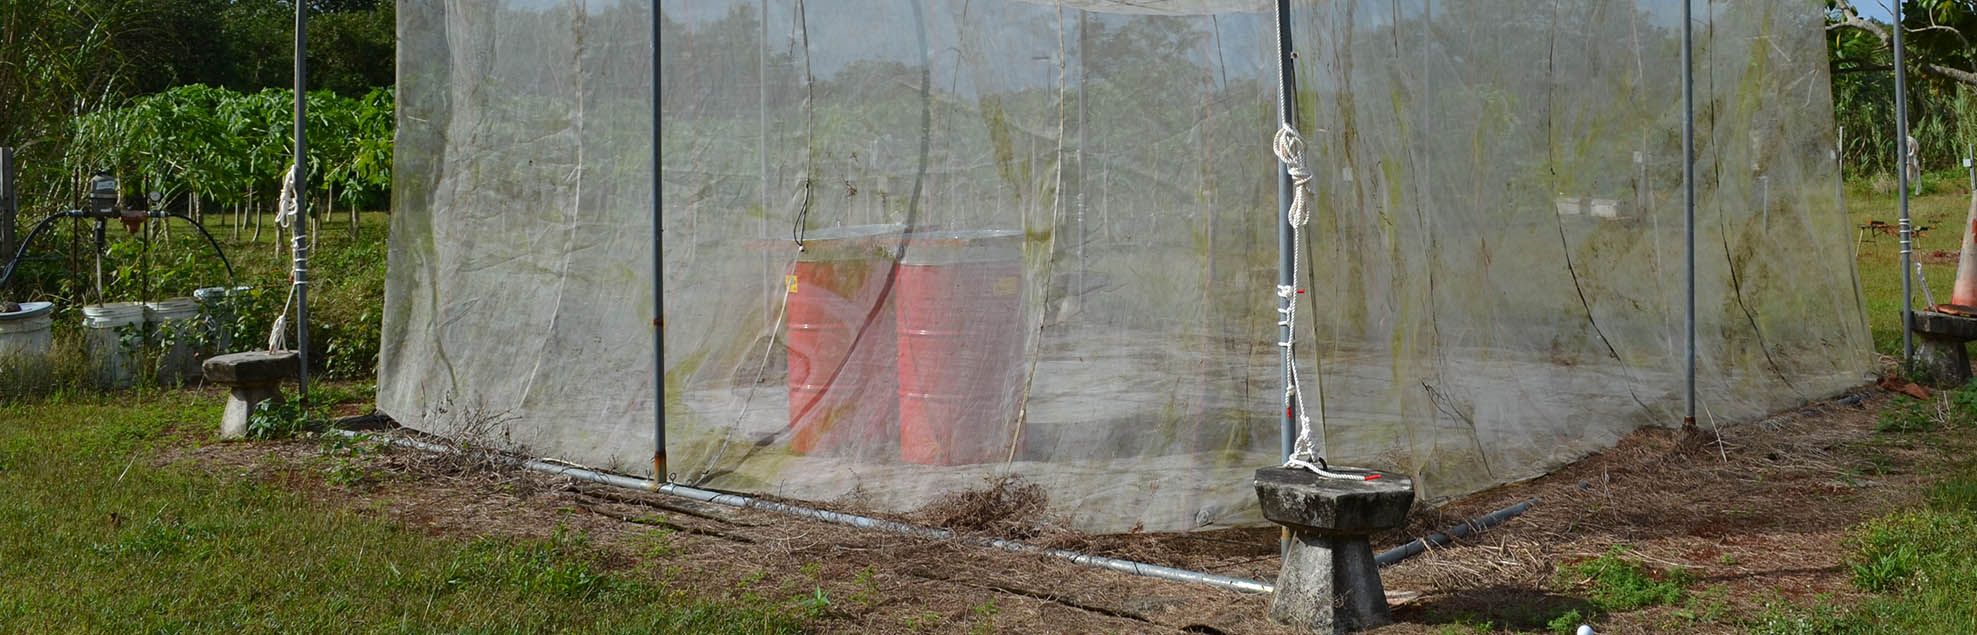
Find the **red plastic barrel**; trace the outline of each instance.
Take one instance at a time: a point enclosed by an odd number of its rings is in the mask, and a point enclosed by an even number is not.
[[[902,227],[895,225],[838,228],[812,233],[787,280],[786,330],[790,434],[789,449],[795,453],[855,454],[890,450],[898,412],[894,312],[885,287]]]
[[[1021,233],[1014,231],[955,231],[913,235],[899,267],[896,296],[898,327],[899,438],[902,461],[919,464],[954,465],[1002,461],[1008,450],[1021,369],[1023,330]]]

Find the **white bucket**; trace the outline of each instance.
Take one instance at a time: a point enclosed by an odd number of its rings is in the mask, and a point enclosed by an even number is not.
[[[52,346],[52,303],[44,302],[22,303],[20,312],[0,313],[0,378],[15,372],[26,372],[46,365]]]
[[[145,321],[145,308],[143,304],[126,302],[83,306],[83,325],[85,329],[85,348],[93,369],[93,377],[98,385],[107,388],[128,388],[136,378],[135,356],[140,344]]]
[[[156,377],[160,383],[185,383],[198,379],[201,375],[199,352],[204,339],[200,304],[192,298],[182,297],[146,303],[143,308],[147,337],[161,349]]]

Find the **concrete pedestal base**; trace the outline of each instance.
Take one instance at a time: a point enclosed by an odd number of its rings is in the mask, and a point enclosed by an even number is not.
[[[238,439],[247,437],[250,418],[256,407],[264,401],[270,401],[278,405],[285,402],[277,383],[234,385],[226,403],[220,428],[220,437],[224,439]]]
[[[1933,311],[1916,311],[1913,318],[1917,347],[1912,361],[1915,370],[1922,380],[1936,387],[1951,388],[1963,386],[1971,380],[1972,374],[1966,343],[1977,338],[1977,319]]]
[[[221,424],[220,437],[230,439],[244,438],[248,432],[248,423],[257,405],[265,401],[283,402],[279,387],[281,382],[298,374],[299,366],[297,355],[289,352],[247,352],[218,356],[205,360],[202,373],[209,382],[227,386],[231,388]]]
[[[1392,622],[1369,539],[1372,534],[1402,526],[1413,501],[1413,488],[1409,479],[1383,474],[1377,480],[1361,481],[1325,478],[1301,469],[1269,468],[1257,471],[1256,486],[1265,517],[1288,528],[1293,536],[1278,578],[1269,613],[1273,621],[1311,633],[1330,635],[1374,628]],[[1376,474],[1365,470],[1337,469],[1345,473]]]

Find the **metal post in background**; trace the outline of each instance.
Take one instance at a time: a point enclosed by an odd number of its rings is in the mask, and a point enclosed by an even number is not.
[[[1686,296],[1685,334],[1686,350],[1686,378],[1685,427],[1695,425],[1697,408],[1696,299],[1696,231],[1695,148],[1693,42],[1693,0],[1684,0],[1682,36],[1683,41],[1682,58],[1684,127],[1682,136],[1684,172],[1683,178],[1685,222]]]
[[[1296,111],[1296,89],[1293,47],[1289,25],[1289,0],[1276,0],[1277,19],[1276,23],[1280,78],[1279,124],[1295,127]],[[1294,279],[1294,231],[1287,214],[1294,198],[1293,183],[1287,167],[1278,162],[1278,210],[1277,219],[1280,254],[1278,284],[1293,288],[1300,283]],[[1282,459],[1289,461],[1297,434],[1298,414],[1294,400],[1286,409],[1281,420],[1280,441]],[[1292,349],[1280,346],[1283,379],[1288,383],[1291,379]],[[1285,315],[1297,298],[1293,295],[1278,298],[1278,316]],[[1285,324],[1280,327],[1280,342],[1290,342],[1294,336],[1289,325]]]
[[[1966,169],[1969,175],[1969,179],[1970,187],[1973,197],[1977,197],[1977,146],[1971,146],[1966,148],[1966,156],[1963,161],[1963,165]]]
[[[1914,356],[1912,291],[1913,279],[1912,248],[1913,239],[1910,212],[1910,195],[1907,165],[1909,130],[1907,119],[1907,98],[1902,8],[1902,2],[1896,0],[1893,4],[1893,50],[1897,127],[1895,155],[1898,175],[1900,264],[1902,276],[1903,367],[1908,369]]]
[[[308,259],[307,248],[309,222],[308,197],[309,170],[306,137],[306,94],[307,8],[309,3],[297,1],[295,11],[294,60],[294,118],[293,122],[296,207],[292,237],[294,241],[292,271],[296,305],[296,341],[300,371],[298,377],[299,398],[305,408],[308,404],[309,375]]]
[[[17,167],[15,163],[15,153],[12,148],[0,147],[0,254],[9,255],[14,254],[16,238],[15,234],[18,211],[17,178]]]

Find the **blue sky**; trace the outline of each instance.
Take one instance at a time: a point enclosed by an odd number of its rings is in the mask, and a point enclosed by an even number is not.
[[[1863,17],[1884,22],[1892,22],[1892,3],[1896,0],[1854,0],[1854,5]]]

